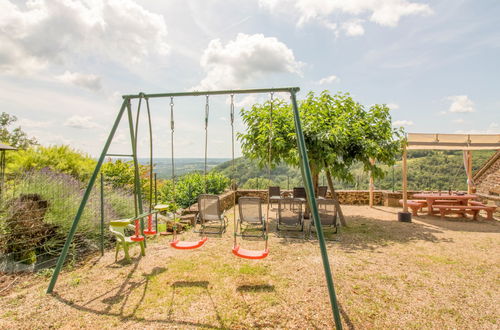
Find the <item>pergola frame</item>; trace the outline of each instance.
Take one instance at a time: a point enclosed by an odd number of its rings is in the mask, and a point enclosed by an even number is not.
[[[135,170],[135,191],[137,195],[136,207],[141,215],[143,213],[138,168],[136,137],[133,129],[134,123],[132,114],[131,99],[145,99],[174,97],[193,96],[226,95],[284,92],[290,94],[297,140],[297,144],[300,160],[300,165],[311,214],[316,228],[325,274],[332,311],[337,329],[342,329],[340,314],[336,298],[324,234],[319,216],[313,185],[305,141],[300,119],[296,97],[296,93],[300,91],[300,87],[286,87],[284,88],[277,88],[234,90],[204,91],[149,94],[142,93],[130,95],[123,95],[123,102],[107,139],[96,166],[87,186],[58,260],[46,293],[52,293],[67,256],[68,251],[91,192],[106,156],[111,155],[107,153],[123,115],[126,110],[129,124],[132,146],[132,155],[127,155],[133,158]],[[141,234],[144,229],[143,219],[141,217]],[[135,124],[137,125],[138,117]]]
[[[466,159],[465,163],[468,180],[468,194],[472,193],[473,184],[472,183],[472,150],[500,150],[500,134],[439,134],[417,133],[408,133],[406,139],[402,155],[402,175],[403,197],[403,212],[408,213],[407,194],[407,150],[461,150],[465,153]]]

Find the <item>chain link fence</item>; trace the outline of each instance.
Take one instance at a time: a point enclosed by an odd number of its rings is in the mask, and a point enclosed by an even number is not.
[[[28,172],[18,176],[7,178],[0,201],[0,290],[7,277],[12,279],[12,274],[34,272],[53,267],[57,261],[82,198],[86,184],[69,175],[46,170]],[[131,189],[121,189],[104,184],[101,191],[101,183],[98,179],[92,191],[68,254],[67,263],[74,264],[88,256],[112,245],[114,240],[107,229],[110,220],[122,218],[130,218],[134,216],[134,198]]]

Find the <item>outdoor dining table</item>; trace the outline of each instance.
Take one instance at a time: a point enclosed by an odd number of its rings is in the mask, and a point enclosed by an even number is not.
[[[458,205],[467,205],[469,200],[477,198],[477,195],[467,194],[460,194],[438,193],[421,193],[417,194],[414,194],[412,198],[425,199],[427,203],[427,213],[432,216],[433,212],[432,206],[436,200],[440,200],[447,201],[445,200],[454,201],[458,201]]]

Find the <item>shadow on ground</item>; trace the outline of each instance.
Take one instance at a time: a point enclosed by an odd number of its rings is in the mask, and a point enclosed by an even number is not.
[[[51,295],[60,302],[80,311],[101,315],[118,317],[123,322],[131,321],[134,322],[140,322],[146,325],[177,326],[182,328],[191,327],[217,329],[222,329],[226,328],[223,324],[209,290],[209,283],[206,281],[180,281],[172,283],[172,295],[169,310],[172,311],[175,298],[176,289],[191,287],[197,287],[204,288],[209,298],[212,303],[220,325],[219,327],[209,324],[185,321],[177,320],[173,319],[171,313],[164,319],[148,319],[136,316],[137,309],[141,306],[147,291],[149,282],[152,277],[166,271],[166,268],[157,267],[147,274],[142,274],[143,279],[139,281],[130,281],[137,269],[140,258],[133,260],[134,265],[122,284],[114,287],[103,293],[85,302],[77,303],[60,295],[56,292]],[[142,290],[141,298],[134,304],[131,313],[125,314],[124,310],[128,303],[128,299],[135,290]],[[117,291],[114,295],[100,300],[108,306],[101,309],[92,307],[88,307],[91,303],[109,294],[117,289]],[[117,312],[111,311],[112,307],[117,304],[122,304]]]

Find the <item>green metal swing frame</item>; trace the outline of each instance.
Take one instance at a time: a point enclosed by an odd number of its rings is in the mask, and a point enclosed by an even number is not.
[[[139,179],[139,166],[137,158],[137,128],[139,117],[139,112],[137,116],[136,128],[135,131],[131,105],[131,100],[136,99],[145,99],[148,107],[148,117],[150,122],[148,99],[155,98],[193,96],[226,95],[266,93],[274,93],[281,92],[290,94],[294,119],[295,131],[297,138],[297,145],[300,158],[300,166],[311,214],[317,230],[318,239],[330,300],[333,315],[335,322],[336,329],[342,329],[340,314],[335,292],[334,285],[326,245],[324,234],[319,216],[308,158],[306,146],[299,114],[296,93],[300,91],[300,87],[286,87],[282,88],[249,89],[239,90],[200,91],[168,93],[146,94],[142,93],[122,96],[123,102],[98,160],[96,166],[87,186],[58,260],[46,293],[52,293],[67,256],[68,251],[77,229],[80,220],[105,158],[111,155],[107,153],[119,125],[126,110],[127,113],[132,147],[132,154],[126,156],[131,156],[134,163],[134,184],[136,200],[136,213],[143,214],[141,190]],[[142,234],[144,230],[144,220],[140,218]]]

